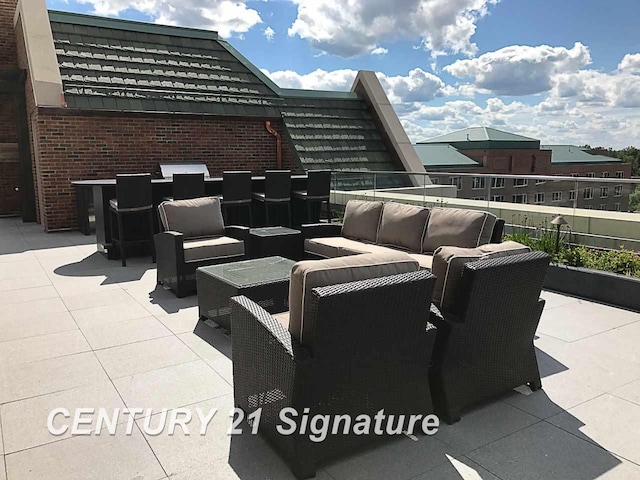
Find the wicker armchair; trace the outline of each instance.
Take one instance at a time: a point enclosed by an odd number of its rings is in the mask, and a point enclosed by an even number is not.
[[[442,313],[433,307],[430,321],[437,326],[437,338],[430,373],[434,405],[440,418],[451,424],[459,420],[461,410],[468,406],[502,394],[520,385],[527,384],[534,390],[541,389],[541,381],[536,358],[533,340],[545,303],[539,296],[551,257],[541,251],[467,263],[464,267],[460,295],[457,300],[455,311]]]
[[[224,226],[219,199],[214,197],[204,197],[198,199],[164,202],[159,207],[159,214],[163,231],[154,237],[157,256],[157,283],[172,289],[179,298],[194,293],[196,289],[196,270],[200,267],[243,260],[248,256],[246,250],[249,244],[249,228],[240,226]]]
[[[235,404],[248,415],[262,408],[259,430],[287,461],[297,478],[314,477],[318,463],[353,448],[380,438],[373,435],[328,435],[323,442],[313,443],[307,434],[280,435],[275,428],[283,423],[279,416],[282,408],[291,407],[301,415],[306,407],[310,418],[317,414],[328,415],[374,415],[383,408],[386,414],[425,415],[433,413],[428,377],[428,369],[436,330],[428,321],[428,307],[435,278],[429,272],[422,270],[412,272],[312,289],[312,299],[303,307],[314,323],[313,350],[301,344],[279,321],[246,297],[235,297],[231,300],[233,332],[232,339]]]

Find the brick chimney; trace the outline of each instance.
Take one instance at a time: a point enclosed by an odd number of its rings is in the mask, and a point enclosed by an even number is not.
[[[16,39],[14,27],[14,16],[17,4],[17,0],[0,0],[0,70],[10,69],[18,67],[16,48]]]

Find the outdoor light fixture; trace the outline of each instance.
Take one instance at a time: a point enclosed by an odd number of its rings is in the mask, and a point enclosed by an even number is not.
[[[568,223],[564,218],[562,215],[558,215],[550,222],[551,224],[556,226],[556,232],[555,253],[557,254],[559,250],[559,244],[560,238],[561,228],[563,225],[567,225]]]

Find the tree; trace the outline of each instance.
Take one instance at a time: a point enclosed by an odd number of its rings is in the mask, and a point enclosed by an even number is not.
[[[632,212],[640,212],[640,188],[636,188],[635,192],[632,193],[629,198],[629,211]]]

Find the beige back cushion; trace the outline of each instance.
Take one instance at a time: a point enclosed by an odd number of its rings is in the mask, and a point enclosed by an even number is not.
[[[376,202],[357,200],[349,200],[346,205],[342,231],[342,236],[352,239],[368,241],[374,243],[376,242],[378,229],[382,213],[383,206],[383,202]]]
[[[159,207],[159,214],[165,230],[181,232],[185,238],[191,238],[224,235],[225,231],[219,198],[215,197],[201,197],[203,198],[165,202],[161,203]]]
[[[465,248],[472,248],[489,243],[497,219],[493,214],[486,212],[462,209],[436,207],[431,210],[423,243],[422,253],[433,252],[441,246],[453,246]]]
[[[425,231],[429,214],[429,209],[421,207],[397,203],[385,203],[383,209],[382,216],[378,233],[377,243],[383,245],[394,246],[406,249],[416,253],[422,252],[422,241]]]
[[[434,303],[443,310],[448,311],[452,310],[457,300],[465,263],[479,260],[530,252],[530,248],[513,241],[508,241],[498,244],[487,244],[473,249],[448,246],[441,247],[435,253],[432,266],[432,273],[437,277],[433,295]]]
[[[305,321],[306,307],[311,300],[313,288],[333,285],[368,279],[383,277],[402,273],[413,272],[419,270],[419,264],[405,253],[391,251],[387,253],[365,254],[319,260],[302,261],[295,264],[292,270],[290,282],[289,301],[290,312],[289,319],[289,332],[305,346],[311,347],[313,343],[313,336],[314,326],[310,321]]]

